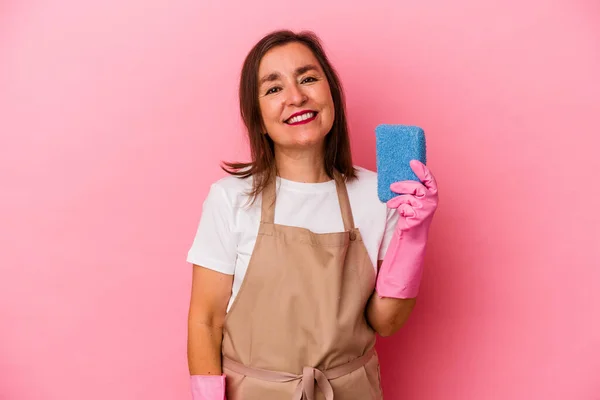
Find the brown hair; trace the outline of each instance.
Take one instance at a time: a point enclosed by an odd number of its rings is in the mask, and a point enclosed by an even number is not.
[[[271,33],[262,38],[248,53],[242,67],[239,89],[239,100],[241,116],[247,130],[250,145],[251,161],[247,163],[239,162],[223,162],[222,169],[229,174],[242,178],[253,176],[253,187],[249,194],[253,201],[276,174],[276,170],[273,140],[262,131],[263,124],[260,107],[258,100],[258,72],[260,63],[264,55],[272,48],[294,42],[298,42],[305,45],[311,50],[323,69],[329,84],[334,106],[335,115],[332,127],[325,139],[325,170],[328,176],[333,179],[335,170],[343,174],[346,180],[356,179],[356,172],[352,160],[345,108],[345,99],[341,83],[337,74],[327,57],[318,36],[312,32],[306,31],[295,33],[289,30],[279,30]]]

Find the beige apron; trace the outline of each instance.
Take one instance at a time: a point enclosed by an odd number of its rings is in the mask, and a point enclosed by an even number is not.
[[[274,224],[275,194],[275,180],[271,180],[263,193],[261,222],[256,242],[244,280],[225,320],[222,347],[224,372],[227,376],[227,400],[382,400],[378,358],[374,348],[376,337],[365,316],[366,305],[374,289],[376,274],[359,231],[355,228],[345,183],[340,174],[336,174],[335,179],[345,232],[317,234],[307,229]]]

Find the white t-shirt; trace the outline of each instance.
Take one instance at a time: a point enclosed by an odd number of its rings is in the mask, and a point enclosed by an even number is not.
[[[203,204],[202,213],[195,237],[187,257],[188,262],[226,274],[234,275],[232,294],[227,310],[231,307],[244,278],[256,240],[261,216],[261,196],[258,196],[253,205],[249,205],[247,191],[252,187],[252,178],[241,179],[233,176],[228,176],[213,183]],[[277,178],[277,197],[275,207],[274,223],[305,228],[317,233],[343,232],[344,228],[335,184],[333,180],[322,183],[303,183]],[[346,183],[355,226],[360,230],[366,249],[376,270],[377,261],[383,259],[398,219],[398,214],[379,200],[377,194],[377,173],[357,166],[358,179]]]

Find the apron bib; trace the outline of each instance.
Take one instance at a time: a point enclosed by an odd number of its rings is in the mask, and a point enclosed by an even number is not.
[[[222,344],[223,370],[227,377],[227,400],[382,400],[378,357],[374,349],[376,338],[374,330],[368,325],[365,315],[366,305],[374,289],[376,274],[359,231],[355,228],[344,178],[336,172],[335,180],[345,231],[319,234],[303,228],[274,224],[276,180],[272,179],[263,192],[260,226],[255,246],[241,288],[225,319]]]

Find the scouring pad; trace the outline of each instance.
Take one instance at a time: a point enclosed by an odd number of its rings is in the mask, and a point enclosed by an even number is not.
[[[390,190],[390,185],[395,182],[406,180],[411,180],[420,181],[418,177],[413,172],[409,164],[411,160],[416,159],[426,165],[426,143],[424,130],[417,126],[386,124],[381,124],[376,127],[376,149],[378,189],[378,196],[381,202],[386,202],[399,194],[395,193]]]

